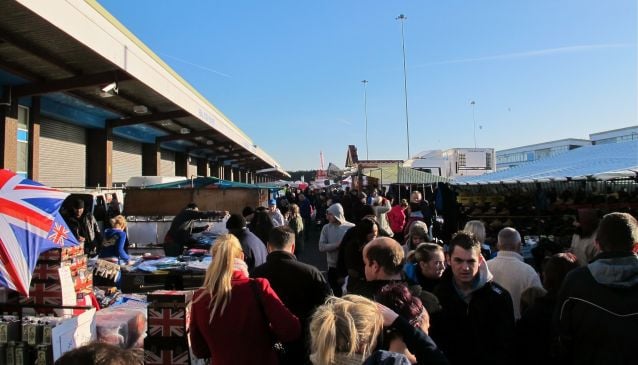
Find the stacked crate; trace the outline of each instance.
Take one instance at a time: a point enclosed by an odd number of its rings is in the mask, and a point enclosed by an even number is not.
[[[159,290],[148,294],[147,298],[148,304],[148,318],[147,337],[144,344],[145,352],[145,365],[167,365],[171,364],[190,365],[190,354],[187,336],[190,313],[190,305],[193,295],[193,291],[177,291]]]
[[[84,246],[81,244],[77,246],[54,249],[44,252],[39,257],[32,278],[29,290],[29,297],[20,299],[22,303],[31,304],[39,304],[62,305],[62,294],[60,278],[58,269],[68,266],[70,269],[75,291],[79,297],[84,298],[84,295],[92,292],[92,275],[87,268],[87,257],[84,253]],[[35,308],[38,313],[49,313],[53,312],[53,308]]]

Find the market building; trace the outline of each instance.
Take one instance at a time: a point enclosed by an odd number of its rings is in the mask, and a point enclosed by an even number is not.
[[[10,169],[24,176],[53,187],[108,187],[124,184],[131,176],[212,176],[243,183],[266,182],[288,176],[279,163],[256,144],[221,112],[95,1],[4,1],[0,6],[0,168]]]
[[[502,150],[496,151],[496,169],[499,170],[522,165],[549,157],[556,156],[574,149],[585,146],[612,143],[617,143],[634,140],[638,140],[638,126],[631,126],[629,127],[595,133],[589,135],[589,140],[571,138],[545,142]]]

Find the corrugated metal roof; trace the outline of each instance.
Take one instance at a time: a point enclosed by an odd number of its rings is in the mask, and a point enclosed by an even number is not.
[[[257,184],[250,184],[225,180],[212,177],[199,177],[192,180],[190,179],[186,179],[179,181],[165,183],[145,186],[146,189],[166,189],[189,188],[223,188],[221,189],[230,188],[238,188],[259,189],[280,190],[279,186],[265,184],[261,185]]]
[[[473,177],[463,177],[454,179],[453,184],[484,184],[530,182],[594,179],[603,180],[622,178],[634,178],[638,176],[638,141],[630,141],[621,143],[586,146],[575,149],[556,156],[550,157],[496,172]]]
[[[380,168],[366,169],[362,170],[364,175],[379,179],[379,183],[382,185],[393,184],[432,184],[440,182],[449,182],[449,179],[407,167],[397,166],[389,166]]]

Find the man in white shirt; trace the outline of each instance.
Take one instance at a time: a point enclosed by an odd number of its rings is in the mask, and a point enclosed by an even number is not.
[[[324,225],[321,231],[319,242],[319,252],[326,252],[328,271],[328,282],[336,296],[340,296],[342,291],[338,279],[337,267],[339,252],[339,247],[343,237],[348,230],[354,226],[354,224],[346,221],[344,215],[343,208],[340,203],[336,203],[327,208],[326,215],[329,224]]]
[[[493,275],[495,281],[507,290],[510,294],[512,299],[515,319],[517,320],[521,317],[520,308],[520,300],[522,292],[531,287],[535,287],[543,288],[538,273],[529,265],[525,263],[520,253],[521,243],[521,238],[519,232],[512,228],[506,227],[499,231],[497,247],[499,251],[494,259],[487,261],[489,269]]]

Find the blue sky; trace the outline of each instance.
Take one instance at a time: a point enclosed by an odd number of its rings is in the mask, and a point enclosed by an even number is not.
[[[319,151],[323,151],[325,161],[343,167],[348,144],[357,145],[360,157],[366,158],[363,79],[367,80],[369,158],[374,159],[406,159],[407,152],[400,23],[394,19],[401,13],[406,14],[405,33],[411,155],[423,150],[474,146],[472,109],[470,102],[475,100],[477,147],[509,148],[563,138],[588,138],[588,134],[638,124],[637,27],[638,8],[635,0],[512,0],[382,1],[378,0],[264,1],[214,1],[98,0],[112,14],[197,89],[287,170],[319,168]]]

